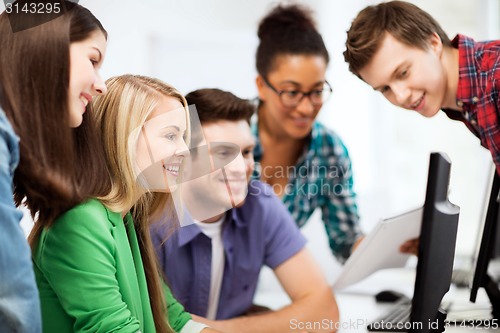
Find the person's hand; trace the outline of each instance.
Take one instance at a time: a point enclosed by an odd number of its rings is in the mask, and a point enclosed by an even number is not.
[[[412,254],[418,256],[419,238],[415,238],[417,239],[412,239],[407,241],[400,246],[400,251],[401,253]]]

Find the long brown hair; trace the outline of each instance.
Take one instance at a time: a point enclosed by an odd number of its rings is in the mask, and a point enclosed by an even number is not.
[[[138,239],[145,272],[153,315],[157,333],[173,332],[166,321],[168,312],[165,303],[160,271],[151,239],[149,227],[149,222],[151,215],[164,211],[174,212],[172,195],[168,193],[145,193],[137,181],[138,174],[135,170],[135,146],[136,138],[133,133],[139,133],[136,129],[143,126],[160,101],[163,96],[173,97],[180,101],[186,111],[186,122],[188,126],[185,134],[189,139],[189,115],[186,101],[182,94],[173,87],[157,79],[136,75],[123,75],[106,80],[108,91],[106,95],[98,96],[94,101],[94,114],[103,136],[103,144],[107,158],[108,167],[113,176],[112,183],[112,190],[104,196],[99,198],[105,206],[114,211],[121,212],[133,206],[131,211]]]
[[[20,140],[20,162],[14,176],[14,197],[17,205],[24,201],[34,218],[38,214],[30,239],[31,244],[37,239],[42,228],[50,226],[61,213],[86,199],[109,191],[109,178],[98,134],[88,111],[83,116],[83,124],[75,129],[70,128],[68,95],[70,75],[70,43],[87,39],[94,31],[100,31],[106,36],[106,32],[99,21],[85,8],[71,2],[62,1],[62,15],[47,22],[18,32],[11,22],[20,22],[29,23],[30,16],[19,17],[14,12],[9,15],[5,12],[0,15],[0,105],[4,110]]]

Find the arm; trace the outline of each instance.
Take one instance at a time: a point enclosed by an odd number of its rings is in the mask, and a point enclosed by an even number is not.
[[[23,214],[15,206],[13,201],[12,180],[14,168],[18,161],[17,140],[10,126],[5,119],[2,109],[0,112],[0,324],[6,331],[25,332],[41,332],[41,314],[38,292],[35,282],[30,250],[19,223]],[[9,322],[12,326],[3,327]],[[23,309],[18,312],[14,309]]]
[[[184,308],[174,297],[171,292],[170,288],[163,282],[163,288],[167,305],[169,319],[169,323],[171,327],[175,332],[184,333],[197,333],[201,332],[206,333],[215,333],[220,331],[213,329],[193,320],[190,314],[186,312]]]
[[[345,262],[352,252],[360,242],[363,236],[359,224],[359,217],[355,193],[353,189],[353,177],[351,163],[347,150],[341,141],[338,138],[334,144],[342,146],[342,155],[337,156],[338,161],[336,166],[332,166],[338,171],[332,176],[327,176],[325,180],[330,186],[324,188],[330,188],[329,192],[325,193],[325,201],[321,208],[322,210],[322,216],[332,252],[340,262]]]
[[[102,332],[115,331],[135,333],[141,329],[139,320],[133,316],[124,300],[124,294],[118,280],[118,264],[116,260],[117,254],[126,252],[130,248],[124,225],[111,226],[104,209],[88,208],[88,204],[83,204],[69,211],[57,220],[53,226],[40,237],[34,256],[34,262],[44,276],[40,278],[42,286],[50,285],[51,290],[57,295],[57,305],[50,296],[42,300],[43,309],[46,313],[47,325],[52,325],[52,321],[61,321],[62,318],[49,318],[51,311],[55,311],[57,317],[62,311],[72,318],[72,332]],[[134,264],[128,261],[123,263],[128,266],[130,276],[135,276]],[[53,309],[59,307],[63,309]]]
[[[316,322],[320,329],[313,332],[333,332],[339,319],[338,308],[332,290],[325,280],[320,269],[307,249],[304,248],[273,270],[293,303],[278,310],[255,315],[219,321],[212,321],[196,316],[192,316],[195,320],[206,323],[222,331],[243,333],[250,332],[270,333],[295,331],[304,332],[306,322]]]

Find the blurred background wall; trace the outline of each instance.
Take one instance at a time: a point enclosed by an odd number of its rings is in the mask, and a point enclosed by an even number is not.
[[[451,200],[461,207],[457,254],[467,256],[474,251],[483,204],[487,172],[490,162],[489,153],[479,146],[479,142],[463,125],[452,121],[441,115],[431,119],[426,119],[414,113],[394,107],[348,71],[342,55],[347,28],[359,10],[378,1],[309,0],[299,2],[309,6],[314,10],[318,25],[331,56],[327,77],[335,92],[324,106],[319,117],[322,122],[341,135],[349,149],[352,159],[363,229],[368,233],[380,218],[389,216],[423,204],[425,192],[429,152],[440,151],[447,153],[452,161]],[[215,87],[231,91],[243,98],[256,98],[255,78],[256,74],[254,56],[258,41],[256,34],[259,19],[278,2],[266,0],[241,1],[227,0],[144,0],[140,1],[120,0],[84,0],[79,3],[89,8],[101,21],[109,33],[107,57],[101,72],[104,78],[125,73],[150,75],[171,83],[185,93],[197,88]],[[460,32],[478,40],[500,39],[500,0],[413,0],[412,2],[427,11],[439,21],[451,38]],[[311,246],[329,276],[334,263],[317,213],[304,231],[309,239],[316,240]]]

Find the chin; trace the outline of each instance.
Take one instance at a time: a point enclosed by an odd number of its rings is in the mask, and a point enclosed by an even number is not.
[[[291,137],[295,139],[303,139],[309,135],[312,129],[311,125],[306,128],[302,128],[298,129],[294,128],[293,130],[288,131],[290,137]]]
[[[76,128],[80,126],[82,124],[83,120],[82,118],[78,119],[71,119],[69,120],[69,124],[70,128]]]
[[[419,113],[423,116],[427,118],[431,118],[435,116],[440,110],[440,108],[434,108],[436,109],[423,110],[420,112]]]
[[[234,201],[235,207],[239,207],[243,205],[245,201],[246,197],[246,193],[245,195],[238,195],[233,197]]]

